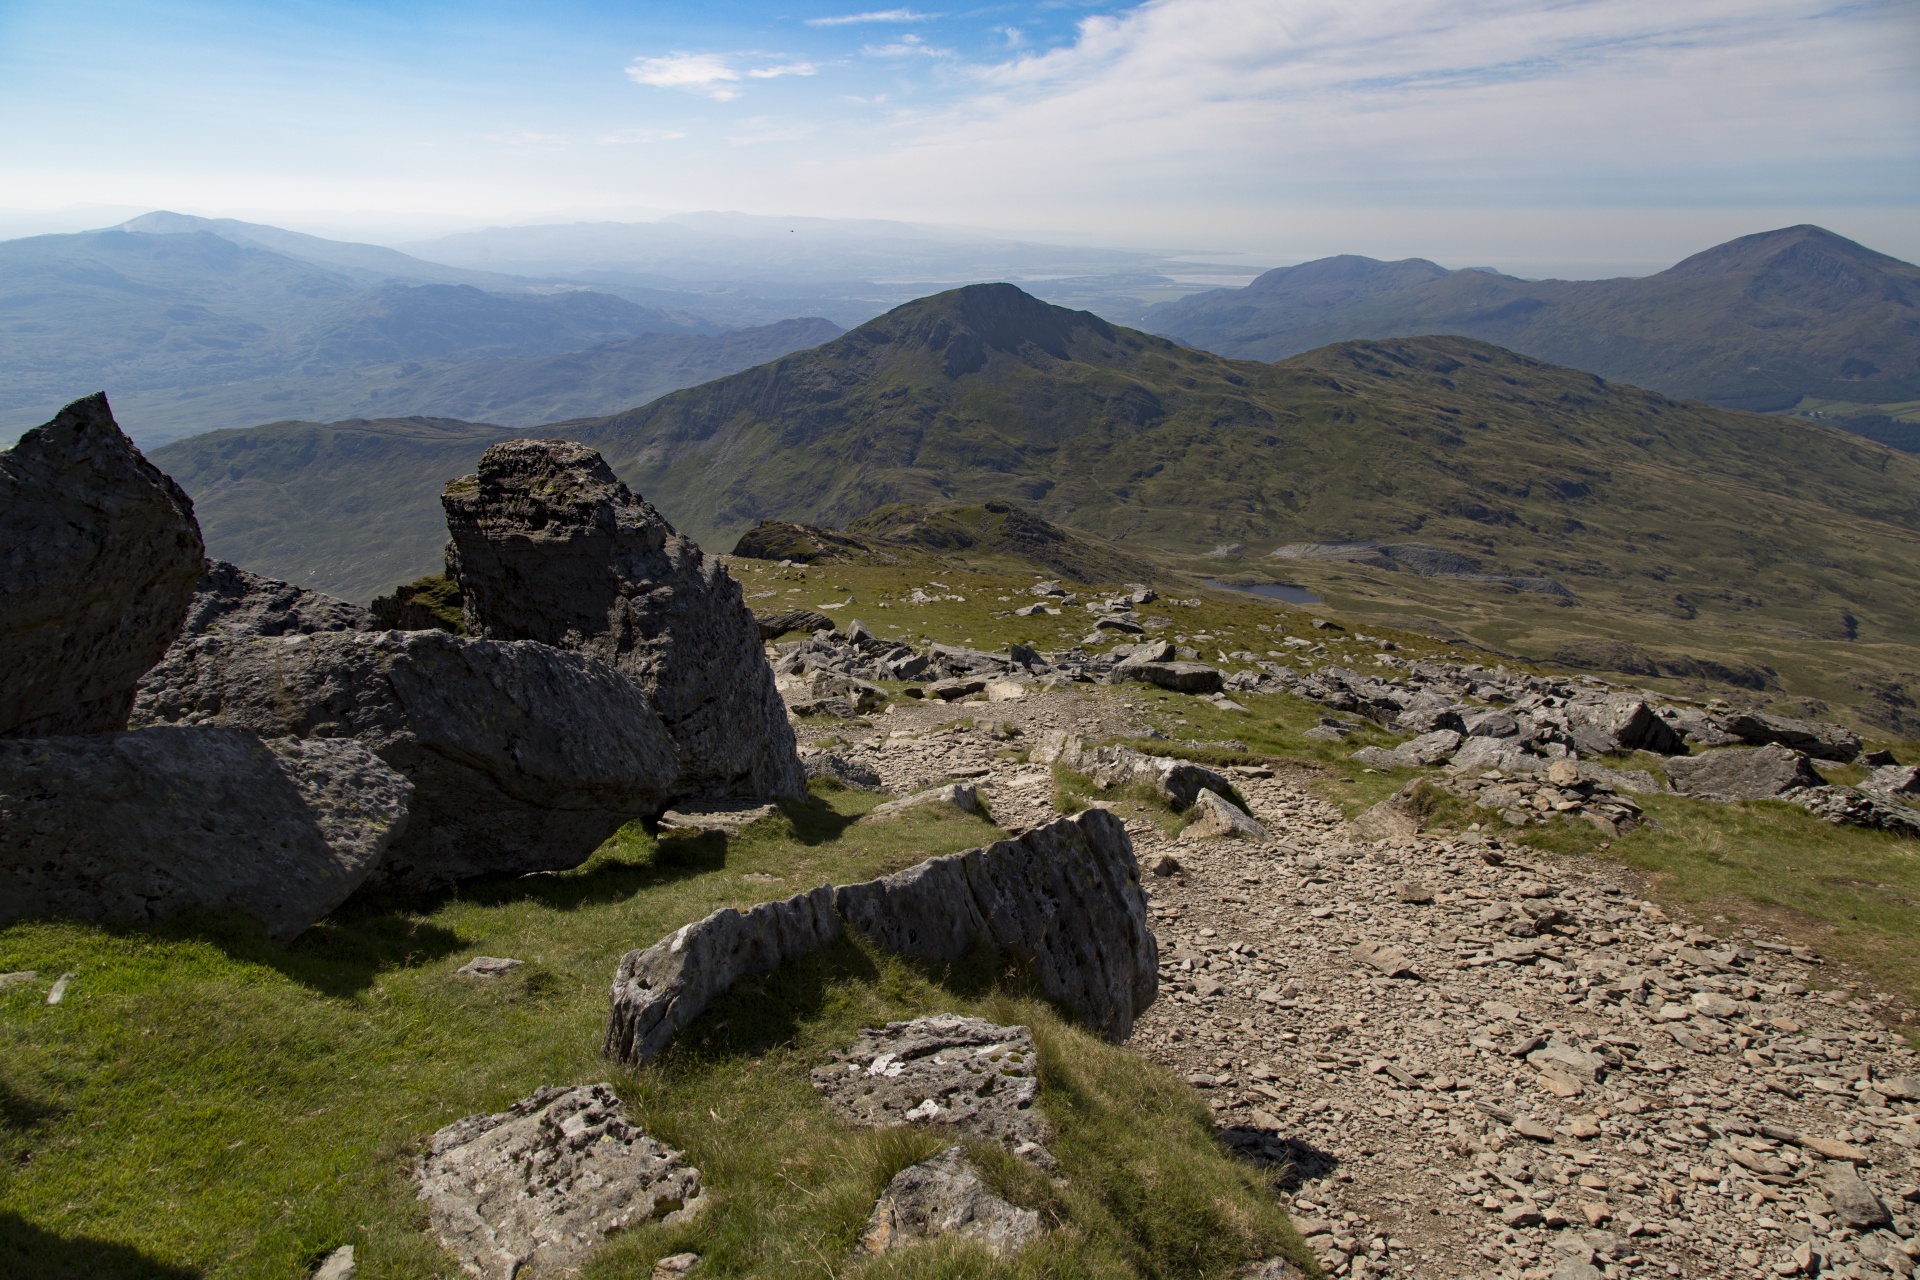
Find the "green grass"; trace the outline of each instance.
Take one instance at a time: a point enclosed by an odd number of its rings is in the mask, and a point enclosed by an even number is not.
[[[618,956],[712,910],[867,877],[991,839],[996,829],[975,818],[924,810],[881,824],[858,820],[881,797],[829,788],[726,841],[714,835],[657,841],[631,826],[576,872],[476,884],[438,903],[352,903],[284,949],[242,924],[211,919],[145,932],[41,921],[0,929],[0,971],[36,968],[44,980],[0,994],[0,1273],[36,1277],[298,1277],[337,1244],[355,1244],[363,1277],[454,1277],[459,1270],[425,1233],[407,1169],[426,1136],[461,1115],[499,1109],[543,1084],[613,1080],[650,1131],[687,1150],[716,1197],[715,1211],[683,1229],[644,1228],[614,1242],[591,1276],[642,1276],[651,1258],[689,1247],[707,1255],[710,1276],[859,1275],[848,1261],[874,1192],[894,1170],[931,1149],[925,1136],[858,1133],[831,1121],[806,1082],[806,1069],[865,1024],[954,1008],[1034,1024],[1043,1052],[1043,1106],[1059,1127],[1064,1190],[993,1164],[1007,1190],[1062,1225],[1053,1240],[1013,1267],[992,1267],[966,1250],[936,1250],[872,1270],[887,1275],[1211,1276],[1292,1240],[1270,1193],[1213,1145],[1204,1106],[1176,1079],[1063,1023],[1013,975],[927,974],[849,944],[737,990],[652,1067],[623,1074],[598,1053],[609,982]],[[475,953],[519,957],[526,967],[487,983],[454,976]],[[45,1005],[46,978],[75,972],[65,1004]]]

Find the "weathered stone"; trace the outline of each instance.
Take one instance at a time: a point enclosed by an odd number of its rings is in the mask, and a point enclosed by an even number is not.
[[[891,818],[915,809],[944,806],[961,813],[979,815],[983,813],[980,797],[976,788],[970,784],[952,783],[920,792],[881,804],[869,812],[868,818]]]
[[[274,637],[291,634],[379,629],[372,613],[346,601],[253,573],[223,561],[212,561],[195,585],[192,600],[174,643],[209,633],[240,637]]]
[[[1018,1208],[991,1192],[968,1162],[963,1148],[954,1146],[895,1175],[879,1198],[862,1236],[866,1253],[881,1253],[948,1234],[980,1242],[997,1258],[1011,1258],[1043,1233],[1038,1213]]]
[[[868,791],[881,791],[881,779],[877,772],[869,767],[852,761],[833,753],[814,748],[801,750],[800,757],[807,779],[830,778],[849,788]]]
[[[313,1273],[311,1280],[355,1280],[357,1273],[354,1247],[350,1245],[343,1245],[331,1252],[321,1263]]]
[[[686,1252],[669,1256],[656,1262],[653,1269],[652,1280],[675,1280],[692,1272],[700,1260],[700,1254]]]
[[[1418,976],[1409,957],[1402,950],[1371,940],[1363,940],[1352,948],[1351,954],[1357,960],[1370,966],[1385,976],[1392,978],[1413,978]]]
[[[1920,1101],[1920,1076],[1908,1074],[1876,1081],[1874,1086],[1882,1095],[1891,1100],[1911,1102]]]
[[[564,869],[576,866],[626,821],[659,812],[675,789],[679,762],[673,745],[641,687],[598,659],[530,643],[501,643],[426,632],[326,632],[251,639],[211,633],[182,641],[142,682],[135,723],[215,725],[251,729],[265,737],[356,738],[414,783],[413,819],[380,868],[379,878],[417,886],[444,884],[482,874]]]
[[[1057,745],[1049,737],[1033,757],[1037,763],[1058,763],[1086,775],[1101,789],[1138,784],[1147,785],[1172,806],[1183,809],[1193,804],[1203,790],[1224,794],[1232,785],[1222,774],[1193,762],[1147,754],[1125,746],[1084,747],[1078,736],[1063,736]]]
[[[378,596],[369,602],[368,610],[378,630],[441,630],[464,633],[460,595],[457,584],[443,573],[398,585],[388,595]]]
[[[791,632],[802,632],[813,634],[822,631],[834,631],[838,628],[833,619],[814,610],[795,610],[789,611],[759,613],[754,615],[756,626],[763,641],[768,641]]]
[[[761,646],[760,630],[734,578],[618,480],[600,455],[579,443],[518,439],[492,446],[483,454],[476,474],[451,482],[442,496],[451,535],[448,572],[460,585],[467,632],[494,640],[531,640],[591,654],[613,665],[644,687],[680,754],[679,795],[776,797],[802,794],[805,784],[791,728]]]
[[[1190,822],[1181,831],[1178,838],[1183,842],[1229,837],[1265,839],[1269,836],[1266,828],[1231,802],[1213,790],[1206,790],[1199,793],[1189,812]]]
[[[701,1174],[678,1153],[627,1122],[622,1102],[607,1083],[568,1087],[544,1087],[500,1114],[468,1116],[436,1132],[415,1173],[420,1199],[427,1202],[435,1235],[469,1272],[488,1280],[572,1275],[609,1233],[658,1221],[671,1223],[691,1217],[700,1208]]]
[[[1543,1070],[1552,1070],[1573,1076],[1586,1083],[1594,1083],[1606,1069],[1605,1058],[1556,1040],[1545,1047],[1526,1054],[1529,1063]]]
[[[1727,731],[1743,741],[1756,745],[1777,744],[1801,751],[1815,758],[1849,762],[1859,754],[1862,745],[1859,736],[1839,725],[1801,720],[1759,712],[1749,712],[1733,719],[1726,726]]]
[[[104,394],[75,401],[0,456],[0,735],[28,738],[117,731],[126,727],[137,681],[166,651],[179,628],[203,567],[203,545],[190,500],[178,486],[145,459],[114,422]]]
[[[1215,668],[1198,661],[1154,661],[1126,664],[1115,668],[1114,677],[1149,682],[1172,691],[1201,694],[1219,692],[1224,689],[1224,676]]]
[[[1411,837],[1422,829],[1423,821],[1415,796],[1417,780],[1352,818],[1347,825],[1354,839],[1368,841]]]
[[[1854,787],[1819,786],[1794,791],[1785,798],[1834,824],[1889,831],[1906,837],[1920,838],[1920,811],[1902,803],[1885,800]]]
[[[1822,1179],[1822,1188],[1833,1207],[1835,1219],[1861,1231],[1891,1224],[1891,1214],[1875,1194],[1858,1176],[1851,1165],[1842,1163],[1831,1168]]]
[[[9,889],[0,898],[0,924],[37,915],[60,915],[142,926],[191,910],[236,909],[261,921],[275,939],[288,940],[333,909],[360,885],[407,826],[412,785],[359,742],[279,739],[264,742],[249,731],[205,728],[156,728],[109,735],[0,741],[0,870]]]
[[[1475,774],[1496,769],[1506,772],[1543,772],[1550,762],[1544,757],[1526,752],[1510,740],[1475,737],[1467,739],[1455,753],[1448,765],[1451,772]]]
[[[1448,729],[1437,729],[1403,743],[1391,749],[1372,747],[1363,748],[1354,753],[1354,758],[1374,768],[1387,769],[1433,766],[1444,762],[1458,749],[1463,740],[1461,733]]]
[[[657,818],[660,834],[698,835],[717,834],[731,839],[753,824],[776,815],[779,811],[776,805],[738,799],[730,800],[723,799],[690,804],[665,811]]]
[[[1566,711],[1569,729],[1575,743],[1584,753],[1601,754],[1638,750],[1670,755],[1684,751],[1684,744],[1680,734],[1644,701],[1629,697],[1611,697],[1603,700],[1570,704]]]
[[[943,1013],[862,1031],[851,1047],[810,1072],[811,1081],[837,1115],[863,1127],[882,1127],[910,1123],[948,1126],[958,1135],[996,1142],[1042,1166],[1052,1166],[1049,1128],[1034,1106],[1038,1095],[1038,1056],[1029,1027],[999,1026],[978,1018]]]
[[[477,956],[454,972],[459,975],[485,979],[498,977],[524,966],[524,962],[518,959],[486,956]]]
[[[739,978],[766,971],[825,946],[848,927],[895,953],[934,964],[962,962],[981,949],[1026,961],[1046,995],[1061,1002],[1110,1038],[1121,1039],[1157,993],[1157,946],[1149,930],[1137,864],[1122,822],[1108,811],[1096,809],[1034,829],[1018,838],[927,861],[892,876],[757,906],[745,913],[725,908],[651,946],[623,956],[614,980],[604,1051],[631,1066],[649,1060]]]
[[[1688,757],[1675,757],[1667,762],[1666,771],[1671,787],[1679,793],[1713,800],[1732,801],[1773,798],[1795,788],[1824,786],[1824,781],[1801,753],[1774,743],[1757,748],[1719,749]]]

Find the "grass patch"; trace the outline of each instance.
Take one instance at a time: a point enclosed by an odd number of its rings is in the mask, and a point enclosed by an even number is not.
[[[428,1134],[462,1115],[499,1109],[543,1084],[614,1080],[651,1132],[687,1149],[714,1191],[717,1211],[673,1232],[649,1227],[615,1241],[590,1276],[641,1276],[653,1257],[693,1247],[712,1276],[860,1275],[848,1261],[874,1194],[896,1168],[927,1153],[926,1135],[857,1133],[829,1119],[805,1078],[818,1055],[876,1020],[954,1008],[1033,1023],[1046,1053],[1045,1096],[1072,1185],[1060,1192],[1001,1170],[1010,1192],[1062,1224],[1056,1239],[1010,1269],[963,1250],[932,1250],[871,1269],[885,1275],[1210,1275],[1289,1239],[1270,1195],[1214,1147],[1203,1109],[1181,1082],[1062,1023],[1039,1001],[994,994],[995,982],[950,983],[849,945],[735,992],[658,1065],[623,1074],[599,1055],[608,981],[619,956],[711,911],[879,874],[999,836],[979,818],[927,809],[876,824],[859,820],[882,797],[825,788],[731,838],[659,839],[631,824],[574,872],[476,883],[435,902],[354,902],[283,949],[247,925],[211,918],[140,932],[65,922],[28,922],[0,930],[0,971],[38,969],[43,981],[0,992],[0,1274],[41,1277],[285,1277],[303,1275],[334,1246],[355,1244],[363,1276],[456,1279],[458,1268],[425,1233],[408,1165]],[[526,967],[487,982],[453,973],[477,953],[522,958]],[[1163,1202],[1130,1216],[1134,1184],[1156,1187]],[[76,973],[63,1005],[44,1004],[48,980]]]

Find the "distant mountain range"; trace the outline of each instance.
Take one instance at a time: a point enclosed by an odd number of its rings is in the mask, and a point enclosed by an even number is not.
[[[1222,355],[1270,361],[1346,339],[1455,334],[1481,339],[1542,359],[1685,398],[1762,411],[1790,409],[1810,397],[1879,404],[1920,399],[1920,268],[1814,226],[1798,226],[1744,237],[1707,250],[1650,277],[1592,281],[1522,280],[1485,270],[1448,270],[1421,258],[1389,263],[1350,255],[1269,271],[1244,288],[1215,290],[1149,308],[1143,320],[1147,329]]]
[[[1912,698],[1920,649],[1920,460],[1810,422],[1690,404],[1455,336],[1336,344],[1271,365],[1227,359],[1056,307],[1004,285],[970,287],[914,301],[827,343],[611,416],[554,424],[542,432],[591,443],[677,526],[719,549],[763,517],[843,526],[888,504],[1009,503],[1188,569],[1298,578],[1360,612],[1437,621],[1504,649],[1546,656],[1576,637],[1688,650],[1835,701]],[[154,455],[200,504],[213,554],[360,598],[438,562],[438,484],[465,471],[496,432],[455,424],[355,423],[332,429],[290,423],[181,442]],[[1266,552],[1301,541],[1417,542],[1448,550],[1490,577],[1552,579],[1571,595],[1516,591],[1511,583],[1431,578],[1363,565],[1270,560]],[[1823,637],[1853,644],[1809,657],[1798,644]]]

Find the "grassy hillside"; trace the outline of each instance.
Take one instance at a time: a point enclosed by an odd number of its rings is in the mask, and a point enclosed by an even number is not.
[[[1675,395],[1759,410],[1786,409],[1807,395],[1878,403],[1913,399],[1920,385],[1920,269],[1816,227],[1799,226],[1741,238],[1709,249],[1651,277],[1593,281],[1528,281],[1480,270],[1448,271],[1422,259],[1388,263],[1347,255],[1269,272],[1242,289],[1213,291],[1150,308],[1146,327],[1215,352],[1270,361],[1341,340],[1446,333],[1480,338],[1539,358]]]

